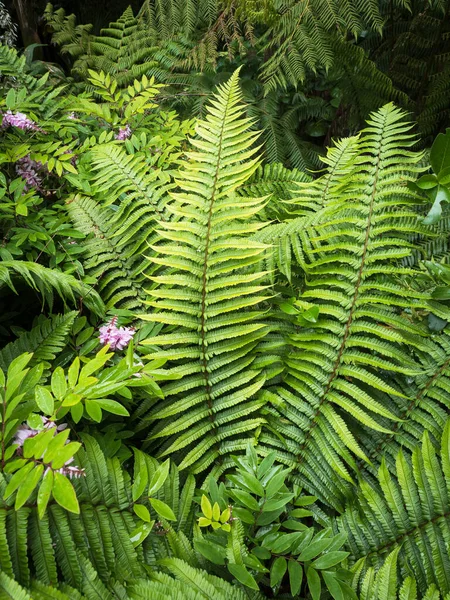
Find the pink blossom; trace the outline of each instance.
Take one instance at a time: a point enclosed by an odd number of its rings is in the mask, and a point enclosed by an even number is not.
[[[100,343],[104,345],[109,344],[111,350],[123,350],[128,344],[134,336],[135,332],[134,328],[124,327],[117,327],[117,317],[115,317],[107,324],[99,328],[100,338]]]
[[[64,475],[68,475],[72,480],[73,476],[75,478],[79,478],[86,475],[85,470],[84,468],[80,468],[76,466],[65,466],[60,469],[56,471]]]
[[[25,190],[26,191],[32,188],[42,191],[42,177],[38,174],[38,170],[44,168],[41,162],[32,160],[29,155],[27,155],[17,161],[15,169],[16,169],[17,174],[21,176],[26,181]]]
[[[116,140],[120,140],[122,141],[128,139],[131,135],[132,132],[130,126],[127,124],[124,128],[120,128],[118,133],[114,136]]]
[[[40,415],[42,422],[43,428],[39,429],[30,428],[27,424],[22,424],[16,432],[15,437],[13,443],[19,445],[19,447],[22,447],[26,439],[33,437],[42,432],[43,429],[51,429],[54,428],[57,433],[67,428],[67,423],[63,423],[58,425],[53,421],[44,416]]]
[[[44,131],[40,128],[39,128],[35,122],[23,113],[18,112],[14,113],[9,109],[3,116],[2,123],[2,127],[14,126],[23,130],[40,131]]]

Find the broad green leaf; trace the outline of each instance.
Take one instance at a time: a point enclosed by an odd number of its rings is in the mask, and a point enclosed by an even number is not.
[[[312,598],[312,600],[320,600],[321,596],[321,582],[320,577],[316,570],[310,566],[307,570],[306,574],[307,578],[308,587]]]
[[[145,458],[143,453],[136,449],[134,451],[135,456],[134,469],[134,479],[132,487],[132,491],[133,501],[137,500],[141,497],[145,490],[147,486],[148,482],[148,472],[146,463]]]
[[[212,510],[212,506],[209,500],[206,495],[203,494],[201,500],[201,508],[203,513],[207,519],[212,520],[213,513]]]
[[[133,509],[135,513],[138,517],[144,521],[149,523],[151,522],[151,518],[150,513],[147,507],[141,504],[133,504]]]
[[[170,460],[168,459],[162,463],[156,470],[150,482],[149,486],[148,495],[153,496],[164,484],[168,476],[170,467]]]
[[[40,410],[46,415],[52,415],[54,411],[54,399],[50,391],[42,386],[36,386],[35,392],[35,396],[36,402]]]
[[[437,175],[445,168],[450,167],[450,131],[447,129],[445,134],[441,133],[437,136],[432,146],[430,153],[430,162],[433,170]]]
[[[242,584],[251,589],[260,590],[254,578],[248,571],[244,565],[236,564],[232,563],[228,563],[227,567],[231,574]]]
[[[301,586],[303,578],[303,569],[301,565],[295,560],[288,560],[288,568],[290,585],[291,595],[295,596],[299,593]]]
[[[87,413],[95,422],[100,423],[102,419],[102,411],[99,405],[96,401],[86,399],[85,402],[85,408]]]
[[[231,495],[242,504],[251,510],[255,511],[259,511],[260,507],[258,503],[254,497],[249,493],[243,490],[233,489],[229,491]]]
[[[276,587],[281,581],[285,574],[287,570],[287,560],[283,557],[277,557],[273,563],[270,572],[270,584],[272,588]]]
[[[201,554],[208,560],[215,564],[220,565],[225,565],[226,548],[217,544],[207,541],[203,539],[199,539],[194,541],[194,546],[197,551]]]
[[[54,473],[53,496],[56,502],[63,508],[78,515],[80,511],[78,502],[74,488],[69,479],[63,475],[57,472]]]
[[[76,453],[81,447],[81,443],[77,442],[70,442],[62,447],[58,452],[56,456],[52,461],[52,468],[57,470],[63,467]],[[44,460],[46,460],[46,456],[44,456]]]
[[[151,523],[142,523],[137,527],[130,533],[130,540],[134,548],[138,546],[147,538],[151,531],[153,527],[154,521],[149,522]]]
[[[150,498],[151,505],[158,515],[162,517],[167,520],[171,520],[175,521],[176,518],[172,510],[168,505],[163,502],[159,500],[154,498]]]
[[[41,477],[45,467],[41,464],[34,466],[33,470],[27,475],[20,485],[18,489],[14,506],[15,510],[19,510],[26,502],[29,498],[36,487]]]
[[[54,477],[52,469],[48,469],[45,474],[43,478],[42,482],[39,488],[37,498],[37,505],[39,518],[42,519],[45,515],[48,503],[51,496],[53,485]]]
[[[348,552],[340,551],[333,551],[328,553],[316,559],[312,564],[313,567],[317,569],[327,569],[339,563],[346,558],[349,554]]]

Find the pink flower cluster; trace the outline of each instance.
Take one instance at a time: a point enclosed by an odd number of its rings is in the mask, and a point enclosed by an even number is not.
[[[23,113],[18,112],[14,113],[9,109],[7,112],[3,114],[2,127],[5,128],[10,126],[14,126],[19,128],[23,130],[34,131],[44,131],[40,128],[39,128],[35,122]]]
[[[42,177],[38,174],[38,170],[44,168],[41,162],[32,160],[29,155],[27,155],[17,161],[15,169],[16,169],[17,174],[21,176],[26,182],[25,189],[26,191],[32,188],[42,191]]]
[[[131,135],[132,132],[130,126],[127,124],[124,128],[120,128],[118,133],[114,136],[116,140],[118,140],[122,141],[128,139]]]
[[[99,329],[100,337],[100,343],[104,345],[108,344],[111,350],[122,350],[126,347],[133,337],[135,333],[135,329],[128,327],[117,327],[117,317],[114,317],[110,322]]]
[[[35,429],[30,427],[26,424],[21,425],[16,432],[13,443],[18,445],[18,451],[23,447],[24,443],[27,439],[35,436],[42,432],[43,430],[54,429],[56,434],[67,428],[67,423],[62,423],[61,425],[57,425],[48,418],[41,415],[42,425],[43,423],[43,429]],[[85,470],[75,466],[68,466],[73,462],[74,458],[72,457],[67,460],[64,466],[56,471],[64,475],[68,475],[71,479],[73,477],[77,478],[85,475]],[[47,467],[46,472],[51,468]],[[66,445],[70,441],[66,440]]]

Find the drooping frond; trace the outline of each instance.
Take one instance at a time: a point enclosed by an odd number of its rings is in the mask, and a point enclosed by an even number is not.
[[[75,319],[78,313],[74,311],[59,315],[55,315],[49,318],[41,317],[31,331],[22,333],[18,339],[8,344],[0,350],[0,367],[5,373],[12,361],[25,352],[33,352],[33,363],[52,361],[61,352],[65,345]]]
[[[363,572],[371,566],[381,567],[387,554],[392,553],[385,567],[394,561],[397,556],[402,581],[405,576],[413,572],[419,592],[424,594],[430,585],[434,585],[443,593],[450,592],[450,559],[448,545],[450,530],[449,508],[450,496],[449,484],[450,480],[450,421],[446,422],[442,436],[440,452],[437,453],[428,432],[424,432],[422,444],[415,447],[411,455],[401,450],[397,455],[395,472],[392,476],[383,461],[378,473],[379,484],[361,483],[353,502],[337,520],[340,528],[348,534],[348,547],[352,553],[352,559],[361,561],[358,565]],[[369,571],[368,578],[373,580],[373,571]],[[382,597],[395,598],[395,594]]]
[[[442,597],[434,584],[430,585],[424,595],[418,596],[417,583],[413,576],[410,575],[402,581],[398,578],[397,567],[399,547],[388,556],[383,565],[378,571],[371,567],[365,571],[364,577],[360,577],[363,564],[358,565],[356,580],[361,579],[360,584],[360,600],[449,600],[450,596],[449,593]]]
[[[12,260],[12,261],[0,261],[0,285],[3,284],[7,286],[15,292],[14,279],[18,276],[28,285],[41,294],[43,298],[52,307],[55,292],[64,301],[68,300],[74,304],[82,300],[86,306],[98,314],[102,314],[104,310],[104,305],[97,292],[77,279],[72,275],[43,266],[35,262]]]
[[[255,270],[265,245],[245,239],[244,235],[257,231],[262,225],[251,218],[263,208],[264,200],[239,197],[235,191],[256,171],[258,163],[254,156],[255,133],[249,130],[251,122],[243,116],[237,72],[221,88],[209,108],[207,119],[196,126],[197,136],[192,142],[196,151],[188,152],[185,168],[179,172],[177,183],[181,191],[173,194],[166,208],[175,218],[170,222],[161,222],[160,235],[161,241],[153,247],[155,254],[150,260],[161,268],[151,279],[157,286],[149,290],[151,312],[144,319],[166,325],[161,335],[146,341],[150,344],[163,347],[153,357],[174,361],[174,371],[182,375],[181,379],[163,386],[165,398],[151,414],[154,426],[149,438],[154,445],[164,441],[160,455],[179,455],[180,468],[191,467],[198,472],[230,452],[244,446],[246,435],[264,422],[259,413],[262,403],[256,396],[265,381],[262,369],[257,365],[255,347],[269,330],[262,320],[263,312],[259,306],[267,297],[264,273]]]
[[[328,502],[327,483],[338,475],[348,481],[352,479],[347,467],[356,468],[354,456],[367,461],[367,456],[352,433],[352,423],[386,434],[398,419],[391,409],[390,398],[394,397],[404,404],[410,402],[392,377],[417,377],[424,368],[411,354],[418,346],[425,352],[426,344],[421,345],[421,330],[404,311],[429,307],[430,294],[408,289],[400,277],[414,276],[415,271],[402,266],[401,260],[410,253],[408,236],[423,229],[413,206],[421,201],[405,184],[416,177],[420,155],[409,150],[415,139],[408,133],[411,126],[403,121],[403,113],[389,104],[372,116],[358,146],[358,154],[351,169],[346,169],[326,191],[324,208],[313,216],[306,230],[302,232],[301,267],[305,273],[305,288],[298,300],[305,310],[314,306],[318,309],[317,320],[290,336],[292,351],[288,357],[285,385],[276,391],[284,405],[273,411],[273,424],[285,440],[285,444],[276,436],[265,436],[265,440],[278,448],[288,464],[296,469],[300,480]]]

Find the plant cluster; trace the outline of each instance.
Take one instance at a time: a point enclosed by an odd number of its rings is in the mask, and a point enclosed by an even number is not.
[[[226,27],[230,49],[251,53],[249,23],[273,34],[266,69],[272,68],[286,44],[305,45],[299,69],[332,67],[331,49],[349,50],[340,29],[373,39],[386,8],[334,4],[333,16],[324,21],[321,6],[310,3],[303,27],[290,36],[283,15],[295,15],[300,3],[226,3],[218,27],[216,2],[171,3],[170,21],[162,7],[146,2],[137,20],[128,11],[116,26],[95,37],[59,12],[47,15],[75,60],[71,79],[49,65],[36,65],[10,47],[0,46],[0,231],[0,306],[0,597],[32,600],[174,600],[291,598],[301,600],[450,600],[450,440],[449,233],[450,130],[437,136],[429,154],[417,149],[418,140],[405,113],[390,102],[373,112],[359,135],[338,139],[328,149],[315,176],[279,163],[263,164],[260,134],[255,130],[255,104],[245,105],[247,74],[238,68],[201,107],[203,119],[183,119],[166,104],[182,68],[165,65],[166,86],[157,72],[170,52],[192,66],[202,65],[200,53],[220,49]],[[261,92],[264,103],[287,84],[286,64],[276,67],[278,91]],[[205,32],[199,47],[188,37],[201,30]],[[333,109],[339,110],[341,94],[336,90]],[[320,25],[320,44],[312,33]]]

